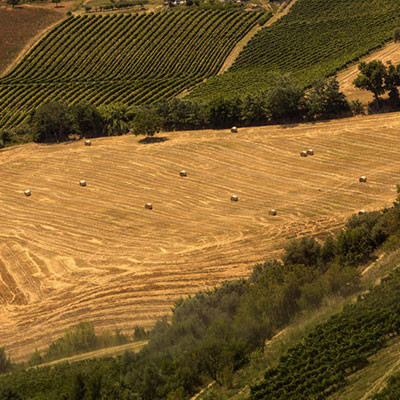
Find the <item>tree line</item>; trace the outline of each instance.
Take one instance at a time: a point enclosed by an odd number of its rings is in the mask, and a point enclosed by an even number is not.
[[[74,138],[121,135],[131,132],[136,135],[144,135],[149,138],[161,131],[204,129],[221,129],[235,126],[249,126],[291,122],[311,121],[353,115],[363,112],[363,105],[357,100],[349,102],[341,91],[336,77],[317,80],[310,88],[305,89],[296,84],[288,75],[272,74],[269,77],[271,84],[268,90],[242,97],[230,98],[221,97],[208,102],[175,98],[155,104],[129,107],[121,103],[104,105],[97,107],[87,102],[81,102],[69,106],[61,102],[51,102],[43,104],[31,112],[25,124],[19,127],[0,131],[0,147],[23,141],[48,142],[62,142]],[[354,81],[355,87],[372,92],[378,107],[382,104],[381,96],[388,91],[390,106],[394,109],[400,108],[400,100],[398,88],[400,84],[400,65],[384,64],[380,61],[372,61],[368,63],[363,62],[359,64],[359,74]]]
[[[166,131],[189,129],[198,129],[211,128],[215,129],[226,128],[236,125],[242,126],[257,125],[289,121],[311,120],[346,115],[351,112],[351,105],[340,91],[337,79],[331,78],[318,81],[306,91],[291,80],[289,76],[274,74],[273,83],[268,91],[239,98],[221,98],[206,102],[177,98],[152,105],[131,107],[119,103],[96,107],[86,101],[69,106],[60,102],[52,102],[41,105],[30,114],[23,126],[12,129],[3,129],[0,133],[0,144],[7,145],[22,139],[38,142],[59,142],[68,140],[73,135],[80,137],[94,137],[126,134],[131,131],[137,135],[145,135],[150,137],[161,130]]]

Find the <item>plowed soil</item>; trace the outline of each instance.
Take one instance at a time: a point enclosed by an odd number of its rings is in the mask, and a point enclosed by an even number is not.
[[[52,3],[52,9],[27,5],[19,6],[14,9],[7,7],[0,7],[0,75],[6,72],[15,62],[21,53],[25,54],[27,50],[31,48],[37,41],[43,32],[65,17],[66,8],[56,8]]]
[[[395,197],[395,185],[400,182],[400,113],[394,113],[294,126],[276,126],[239,129],[239,133],[233,134],[226,130],[167,133],[167,140],[158,143],[142,144],[133,136],[94,139],[90,148],[81,141],[67,144],[49,145],[28,144],[0,151],[0,346],[5,345],[13,360],[25,359],[36,347],[41,348],[58,337],[70,326],[82,321],[93,321],[97,328],[119,328],[130,331],[134,325],[152,326],[156,319],[168,312],[176,299],[213,286],[224,280],[248,276],[255,263],[278,255],[288,240],[306,235],[322,236],[341,227],[349,216],[361,209],[371,210],[389,206]],[[302,158],[298,152],[313,147],[315,155]],[[272,207],[278,210],[277,217],[267,215]],[[367,175],[368,183],[359,183],[358,177]],[[239,202],[229,201],[232,194],[239,195]],[[178,176],[181,169],[187,170],[188,177]],[[153,203],[153,210],[145,210],[147,201]],[[25,188],[32,191],[30,198],[24,195]],[[78,184],[83,178],[87,181],[86,188]]]

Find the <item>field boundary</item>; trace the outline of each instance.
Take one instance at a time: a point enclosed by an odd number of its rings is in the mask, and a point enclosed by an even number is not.
[[[230,54],[229,54],[217,75],[220,75],[228,70],[232,65],[239,54],[256,33],[260,30],[269,26],[270,26],[288,13],[297,0],[292,0],[288,3],[286,2],[281,5],[276,14],[270,17],[266,23],[260,26],[258,24],[248,32],[242,40],[240,40]]]
[[[19,53],[15,59],[6,67],[4,71],[0,72],[0,78],[6,76],[17,64],[23,60],[23,59],[36,44],[47,34],[55,27],[67,18],[65,17],[50,25],[44,29],[36,35],[29,40],[24,47]]]
[[[233,64],[236,59],[240,53],[250,40],[262,29],[266,27],[270,26],[288,13],[297,0],[289,0],[289,2],[286,2],[281,5],[276,14],[273,15],[265,24],[261,25],[256,25],[239,41],[233,49],[228,55],[219,71],[218,70],[217,76],[222,74],[228,70]],[[205,83],[208,79],[204,79],[203,81],[192,87],[183,91],[176,96],[178,98],[183,98],[189,94],[193,89],[201,84]]]

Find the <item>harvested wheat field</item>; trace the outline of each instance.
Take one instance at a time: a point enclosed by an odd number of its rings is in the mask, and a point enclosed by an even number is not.
[[[55,145],[28,144],[0,151],[0,188],[1,208],[0,243],[0,346],[5,345],[15,361],[25,358],[37,347],[41,348],[62,334],[66,328],[81,321],[93,321],[98,329],[118,327],[127,331],[137,324],[151,327],[157,318],[167,313],[176,298],[208,288],[224,280],[247,276],[255,263],[278,255],[287,240],[311,234],[319,237],[342,226],[346,218],[361,209],[371,210],[390,205],[395,196],[395,185],[400,182],[400,113],[395,113],[288,127],[276,126],[239,129],[238,134],[231,134],[230,130],[166,133],[167,140],[143,145],[133,136],[94,139],[89,147],[84,141]],[[300,150],[312,148],[316,154],[304,158],[299,155]],[[361,175],[368,177],[367,183],[358,183]],[[230,201],[231,195],[238,195],[239,202]],[[277,216],[268,215],[271,209],[277,209]],[[23,195],[26,188],[31,190],[31,197]],[[145,203],[152,203],[152,210],[145,209]],[[183,168],[187,173],[186,178],[179,175]],[[86,180],[86,186],[80,186],[80,180]]]

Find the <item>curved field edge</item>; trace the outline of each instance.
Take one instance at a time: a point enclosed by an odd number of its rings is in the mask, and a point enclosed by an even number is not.
[[[242,51],[228,72],[212,78],[192,91],[188,98],[207,98],[218,97],[222,93],[231,97],[268,89],[268,72],[289,73],[300,84],[304,86],[310,85],[315,79],[334,74],[359,58],[379,47],[392,38],[394,28],[398,26],[400,15],[400,5],[395,0],[385,0],[381,2],[367,2],[363,0],[340,1],[310,0],[299,0],[288,14],[272,25],[259,31]]]
[[[135,325],[148,327],[168,311],[177,298],[214,286],[224,280],[247,276],[255,263],[278,256],[288,240],[304,236],[322,236],[341,228],[348,217],[362,208],[367,210],[380,209],[394,200],[396,184],[400,181],[399,129],[400,115],[390,114],[294,126],[273,126],[241,129],[235,136],[227,131],[198,131],[170,133],[164,142],[142,145],[132,136],[94,139],[90,148],[82,142],[53,145],[29,144],[1,150],[0,191],[4,216],[0,230],[0,300],[1,304],[0,345],[5,345],[13,360],[22,360],[35,346],[41,348],[63,334],[67,328],[82,321],[92,321],[98,329],[118,328],[127,333]],[[298,152],[310,147],[315,149],[315,157],[301,158]],[[275,218],[267,215],[270,208],[277,208],[278,214]],[[368,184],[359,184],[358,179],[362,175],[368,176]],[[153,203],[153,211],[143,209],[146,202]],[[181,169],[188,171],[187,178],[178,177]],[[25,197],[22,191],[30,188],[33,196]],[[239,195],[239,202],[229,201],[232,194]],[[88,183],[84,189],[78,185],[83,178]]]
[[[216,74],[230,51],[265,13],[255,12],[220,11],[191,9],[186,11],[163,11],[155,13],[138,14],[100,15],[69,17],[47,34],[16,67],[0,80],[0,124],[7,126],[17,125],[25,119],[30,110],[47,101],[63,101],[69,104],[85,100],[97,105],[122,102],[128,105],[150,103],[170,98],[205,78]]]
[[[14,9],[0,7],[0,76],[6,74],[27,52],[39,40],[41,36],[64,18],[64,15],[57,11],[28,5],[23,5],[25,6]],[[14,28],[18,26],[17,30]]]

